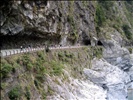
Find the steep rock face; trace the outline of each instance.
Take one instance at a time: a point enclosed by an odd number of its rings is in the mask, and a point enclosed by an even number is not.
[[[106,2],[98,1],[51,1],[45,0],[47,1],[38,0],[40,1],[6,1],[2,2],[0,6],[1,12],[0,18],[1,24],[0,39],[3,45],[2,46],[3,49],[11,48],[17,48],[21,46],[19,45],[26,44],[31,44],[35,46],[37,44],[35,43],[42,45],[48,41],[49,43],[66,45],[70,45],[74,44],[79,43],[87,45],[91,43],[89,42],[95,37],[99,40],[108,40],[111,38],[117,39],[117,40],[121,45],[125,44],[123,45],[129,44],[132,45],[133,41],[132,41],[133,36],[132,31],[133,31],[131,27],[133,26],[132,9],[132,2],[116,1],[111,2],[107,1]],[[125,42],[129,40],[131,40],[129,43]],[[111,36],[114,35],[114,37]]]
[[[124,71],[130,71],[128,70],[132,67],[130,54],[127,48],[120,46],[120,44],[114,40],[110,40],[112,41],[106,41],[106,44],[109,46],[106,46],[106,50],[105,48],[103,55],[106,60],[111,64],[117,66]]]
[[[93,60],[92,67],[91,69],[84,69],[84,73],[88,76],[89,80],[90,80],[99,86],[103,87],[103,89],[107,90],[107,95],[108,99],[106,100],[127,100],[127,89],[126,85],[130,80],[130,79],[129,75],[125,72],[124,72],[117,67],[112,65],[107,62],[105,62],[107,61],[102,59],[100,60],[95,60],[97,59]]]
[[[62,43],[64,46],[69,41],[72,43],[76,41],[81,40],[89,39],[91,33],[91,35],[95,35],[94,17],[95,9],[92,3],[90,2],[86,2],[86,4],[85,4],[80,1],[54,1],[49,1],[45,0],[47,1],[13,1],[1,6],[1,32],[0,32],[3,37],[3,35],[7,36],[9,35],[13,36],[17,35],[18,37],[21,36],[26,35],[26,36],[43,38],[47,40],[49,39],[50,41],[55,40]],[[63,42],[62,41],[66,35],[67,37],[67,41]]]
[[[129,98],[133,98],[132,97],[131,93],[128,98],[128,94],[128,90],[133,89],[132,74],[133,76],[133,62],[132,64],[133,59],[132,54],[130,54],[127,48],[120,46],[119,42],[118,42],[113,39],[111,40],[102,41],[104,44],[105,49],[104,50],[103,55],[103,59],[96,59],[96,58],[92,60],[92,68],[90,69],[85,68],[84,71],[84,72],[87,76],[89,80],[90,80],[99,86],[103,87],[106,91],[107,89],[107,95],[108,99],[106,100],[126,100]]]

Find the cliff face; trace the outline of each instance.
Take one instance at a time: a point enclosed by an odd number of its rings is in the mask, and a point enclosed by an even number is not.
[[[133,88],[132,82],[133,80],[133,53],[130,46],[128,51],[123,45],[133,45],[133,19],[132,15],[133,7],[132,9],[133,2],[127,1],[59,1],[8,1],[1,3],[0,8],[1,28],[0,35],[0,39],[2,43],[2,49],[14,48],[18,48],[22,45],[26,46],[30,44],[33,46],[41,46],[45,44],[52,44],[73,45],[78,43],[88,45],[92,39],[97,39],[99,45],[104,45],[104,47],[95,46],[93,47],[90,46],[76,49],[58,50],[51,50],[51,52],[41,52],[18,55],[13,56],[2,59],[1,64],[2,68],[0,69],[2,82],[1,86],[2,92],[2,100],[13,100],[17,99],[28,100],[92,100],[127,100],[127,90]]]
[[[13,100],[17,99],[24,100],[74,100],[78,99],[79,100],[83,100],[87,98],[102,98],[102,100],[107,96],[105,95],[101,96],[102,93],[107,93],[103,89],[86,80],[85,76],[83,73],[83,69],[85,68],[89,68],[91,67],[91,63],[92,55],[93,50],[97,50],[97,54],[98,52],[100,53],[96,56],[99,56],[103,54],[98,50],[102,50],[100,49],[83,47],[83,48],[74,49],[60,50],[51,50],[51,52],[46,52],[42,51],[40,52],[16,55],[15,55],[11,57],[3,58],[1,61],[1,66],[2,66],[0,71],[1,73],[1,96],[2,100]],[[100,92],[96,93],[95,94],[95,89]],[[85,95],[83,91],[87,92]]]
[[[122,2],[115,1],[111,2],[85,1],[49,1],[45,0],[47,1],[8,1],[2,2],[0,7],[1,11],[1,16],[0,14],[1,20],[1,30],[0,34],[2,43],[3,44],[2,48],[4,48],[19,47],[20,45],[31,44],[34,46],[38,44],[42,45],[48,41],[51,43],[54,42],[55,44],[59,44],[65,45],[78,43],[78,42],[82,44],[90,44],[90,40],[94,37],[95,37],[102,40],[105,39],[110,39],[112,35],[116,35],[115,39],[119,42],[123,40],[129,41],[128,40],[128,39],[132,40],[132,28],[133,24],[132,11],[132,2]]]
[[[51,50],[51,52],[39,51],[40,52],[29,53],[14,55],[1,59],[1,67],[0,71],[1,75],[1,96],[2,100],[13,100],[17,99],[24,100],[127,100],[127,91],[133,89],[133,52],[131,56],[126,48],[122,48],[118,44],[114,43],[114,46],[109,50],[102,47],[83,47],[83,48]],[[132,93],[130,96],[132,97]],[[133,99],[128,99],[131,100]]]
[[[33,37],[42,38],[46,40],[52,41],[56,41],[57,43],[61,43],[60,42],[64,45],[68,44],[69,43],[74,43],[80,40],[82,41],[90,38],[90,35],[94,35],[96,34],[95,30],[94,21],[94,17],[95,9],[92,3],[93,2],[88,2],[84,3],[79,1],[33,1],[13,1],[15,2],[10,2],[6,5],[1,6],[2,11],[1,12],[1,35],[8,36],[8,35],[13,36],[17,35],[17,37],[21,37],[25,35],[28,37]]]

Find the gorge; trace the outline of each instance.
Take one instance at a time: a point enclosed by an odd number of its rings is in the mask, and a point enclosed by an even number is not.
[[[49,47],[42,50],[39,50],[35,52],[29,52],[13,55],[1,57],[1,67],[0,71],[1,75],[1,99],[4,100],[132,100],[133,98],[133,1],[123,1],[119,0],[115,1],[80,1],[76,0],[70,1],[34,0],[7,0],[3,1],[0,1],[0,21],[1,25],[0,38],[0,43],[1,50],[7,50],[20,49],[21,45],[26,50],[29,45],[33,48],[44,47]],[[69,48],[74,46],[77,48]],[[50,49],[50,47],[54,47],[54,49]]]

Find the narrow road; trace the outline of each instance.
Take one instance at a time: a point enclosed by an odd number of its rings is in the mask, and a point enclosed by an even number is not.
[[[40,47],[38,48],[27,48],[22,50],[20,49],[13,49],[1,50],[0,55],[2,57],[8,56],[16,54],[24,53],[29,52],[33,52],[42,50],[46,50],[45,49],[44,47]],[[87,47],[85,46],[67,46],[65,47],[49,47],[50,50],[53,50],[56,49],[54,50],[59,49],[65,49],[76,48]]]
[[[22,50],[20,49],[13,49],[1,50],[0,55],[0,57],[4,57],[16,54],[24,53],[29,52],[33,52],[43,50],[45,50],[45,47],[39,47],[35,48],[26,48]],[[50,50],[63,49],[77,48],[88,47],[90,46],[66,46],[64,47],[49,47]],[[127,46],[126,48],[128,48]],[[101,47],[101,46],[100,45],[100,47]],[[131,47],[130,46],[130,48],[131,48]]]

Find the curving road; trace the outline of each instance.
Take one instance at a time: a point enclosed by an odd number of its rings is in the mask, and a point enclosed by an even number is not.
[[[45,50],[45,47],[39,47],[35,48],[26,48],[22,50],[20,49],[13,49],[1,50],[0,55],[0,57],[4,57],[16,54],[24,53],[29,52],[33,52],[43,50]],[[59,47],[49,47],[50,50],[54,49],[52,50],[56,49],[54,50],[59,49],[65,49],[76,48],[89,47],[87,46],[69,46],[61,47],[57,46]],[[127,46],[126,48],[128,48]],[[101,47],[101,46],[100,45],[100,47]]]

